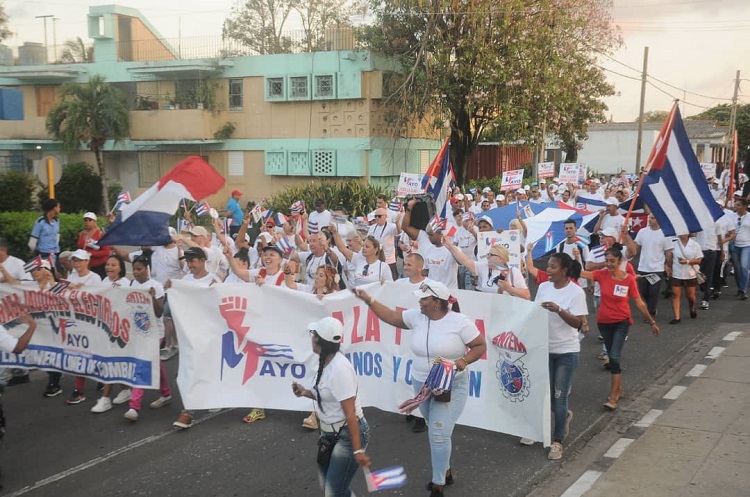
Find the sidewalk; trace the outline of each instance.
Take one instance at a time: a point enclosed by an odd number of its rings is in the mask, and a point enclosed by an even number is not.
[[[710,495],[716,497],[750,497],[750,331],[731,333],[702,360],[637,423],[630,428],[604,455],[601,470],[591,469],[564,493],[562,497],[584,496],[591,497],[605,496],[694,497]]]

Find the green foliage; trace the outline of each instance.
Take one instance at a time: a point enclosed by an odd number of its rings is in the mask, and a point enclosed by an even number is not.
[[[736,126],[738,138],[738,161],[750,162],[750,104],[745,104],[737,106],[736,122]],[[706,110],[699,114],[685,119],[697,120],[702,119],[715,120],[719,125],[726,126],[730,125],[731,107],[729,104],[722,104]]]
[[[300,187],[291,187],[267,200],[267,207],[271,210],[289,215],[291,205],[298,200],[304,200],[307,212],[313,211],[314,200],[318,198],[325,198],[328,210],[333,210],[339,205],[343,205],[350,216],[363,216],[375,209],[378,194],[390,195],[390,191],[382,188],[356,181],[326,182],[314,182],[308,185]]]
[[[20,172],[8,172],[10,173],[0,174],[0,192],[3,192],[0,196],[0,212],[24,210],[30,210],[32,207],[32,194],[34,186],[34,181],[32,177]]]
[[[108,197],[109,203],[113,208],[116,204],[119,193],[123,191],[122,185],[118,182],[111,182],[108,187]]]
[[[27,245],[34,222],[43,214],[40,212],[26,211],[24,212],[0,212],[0,235],[8,240],[9,248],[9,253],[24,260],[29,260],[31,253]],[[82,212],[72,214],[64,213],[59,214],[60,226],[60,244],[61,250],[70,250],[76,247],[79,232],[83,229]],[[99,219],[100,226],[103,220]]]
[[[644,112],[643,119],[643,123],[663,123],[667,118],[670,112],[658,110],[660,111],[648,111]],[[640,122],[640,116],[637,116],[634,120],[634,122]]]
[[[86,84],[68,83],[63,86],[59,103],[52,108],[47,116],[46,125],[47,130],[54,139],[62,142],[64,148],[69,151],[79,150],[82,142],[96,155],[97,171],[102,179],[101,193],[105,201],[105,210],[109,211],[109,202],[106,196],[108,183],[102,150],[107,140],[119,141],[129,136],[129,112],[125,94],[115,86],[107,82],[103,76],[94,74]]]
[[[219,140],[226,140],[230,138],[234,132],[236,128],[235,123],[228,121],[214,133],[214,139]]]
[[[83,162],[64,165],[61,178],[55,187],[55,197],[60,201],[63,212],[83,212],[92,211],[98,214],[102,212],[102,178],[93,172],[93,168],[90,164]],[[49,198],[49,192],[47,187],[43,187],[38,194],[40,203]]]

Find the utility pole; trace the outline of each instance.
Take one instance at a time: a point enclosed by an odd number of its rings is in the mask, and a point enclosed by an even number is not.
[[[60,18],[52,17],[53,39],[54,61],[56,64],[58,61],[58,48],[56,38],[56,21],[60,21]]]
[[[731,156],[734,151],[734,140],[736,124],[737,105],[738,99],[738,94],[740,83],[740,70],[737,70],[736,75],[733,97],[732,98],[732,105],[730,117],[729,130],[729,146],[728,151],[729,161],[731,161]],[[736,178],[732,177],[730,181],[734,182]],[[734,171],[734,175],[736,176],[736,171]]]
[[[41,15],[39,16],[35,16],[35,18],[42,18],[44,22],[44,36],[45,58],[45,63],[49,62],[48,50],[47,27],[47,19],[50,18],[54,18],[54,15]]]
[[[645,96],[647,80],[648,55],[649,47],[644,47],[643,65],[641,85],[640,107],[636,153],[635,172],[636,176],[640,174],[641,157],[644,119]]]

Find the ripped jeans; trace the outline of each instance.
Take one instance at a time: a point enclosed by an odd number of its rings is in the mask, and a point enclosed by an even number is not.
[[[558,354],[550,353],[548,361],[549,365],[551,404],[554,420],[554,428],[552,440],[562,442],[564,438],[568,408],[568,399],[579,362],[579,352]]]
[[[469,381],[469,371],[458,375],[453,380],[451,391],[451,400],[447,402],[437,402],[431,397],[419,405],[419,409],[427,424],[430,448],[432,471],[432,483],[439,485],[445,485],[445,473],[451,467],[450,462],[452,447],[452,433],[456,423],[462,412],[468,399]],[[423,382],[412,381],[415,394],[421,390]]]

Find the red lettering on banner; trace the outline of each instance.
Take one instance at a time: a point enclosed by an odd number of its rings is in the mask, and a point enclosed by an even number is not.
[[[358,335],[357,331],[360,315],[360,306],[355,306],[353,309],[354,322],[353,322],[351,334],[351,344],[362,343],[364,340],[364,338]]]
[[[121,321],[122,330],[120,334],[122,339],[125,343],[129,342],[129,336],[130,324],[129,320],[126,319]]]
[[[365,339],[367,341],[374,341],[379,342],[381,341],[380,328],[380,320],[368,306],[367,319],[367,325]]]
[[[475,324],[479,331],[482,337],[485,341],[486,343],[486,336],[484,322],[482,319],[475,319]],[[485,353],[481,356],[480,360],[481,359],[487,360],[487,355],[486,350]]]
[[[401,344],[402,334],[402,329],[397,327],[396,330],[395,338],[395,342],[396,346]],[[401,312],[408,309],[402,308],[397,306],[396,309],[399,312]]]
[[[336,311],[332,313],[332,317],[338,320],[344,325],[343,311]],[[345,343],[345,339],[344,341],[345,336],[342,336],[341,344]]]

